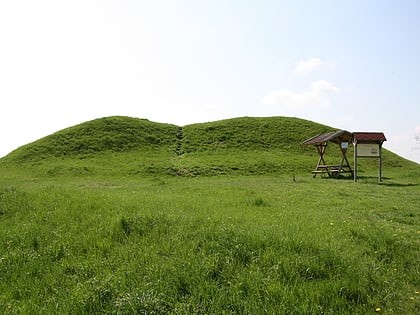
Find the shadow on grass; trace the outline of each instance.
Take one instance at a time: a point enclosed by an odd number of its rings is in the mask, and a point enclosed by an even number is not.
[[[382,177],[382,181],[378,181],[378,177],[374,176],[358,176],[357,179],[358,182],[367,183],[371,183],[384,186],[393,187],[412,187],[419,186],[419,184],[417,183],[402,183],[393,181],[389,181],[393,179],[394,178],[386,177]],[[324,180],[330,180],[334,181],[335,180],[354,181],[354,178],[351,176],[342,176],[342,175],[338,177],[327,177],[329,176],[320,177]]]
[[[377,184],[391,187],[409,187],[418,186],[418,184],[412,183],[398,183],[392,182],[386,183],[382,182],[378,182]]]
[[[353,181],[354,180],[353,176],[340,175],[337,177],[331,176],[325,175],[327,176],[318,176],[314,178],[319,178],[325,180],[334,180],[332,181],[337,180],[349,180]]]
[[[382,181],[380,181],[379,182],[378,177],[372,176],[358,176],[358,180],[366,180],[370,182],[371,183],[375,183],[378,185],[386,186],[391,187],[412,187],[419,186],[419,184],[417,183],[404,183],[392,181],[389,181],[394,179],[395,178],[386,177],[382,177]],[[371,179],[372,181],[372,182],[370,181]]]

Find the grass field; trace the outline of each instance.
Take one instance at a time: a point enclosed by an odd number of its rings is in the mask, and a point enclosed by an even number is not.
[[[0,313],[7,314],[379,314],[420,314],[420,193],[420,166],[385,151],[383,182],[377,182],[375,161],[363,162],[359,183],[348,179],[311,178],[311,171],[317,159],[315,152],[299,146],[295,138],[303,121],[290,119],[246,119],[185,126],[184,128],[144,122],[159,130],[138,135],[130,128],[137,120],[119,130],[131,130],[132,139],[121,146],[111,131],[104,142],[96,141],[94,147],[87,145],[103,127],[89,134],[77,127],[70,128],[72,138],[64,131],[19,149],[0,161]],[[254,133],[265,132],[267,141],[257,141],[247,135],[238,138],[239,129],[247,130],[240,121],[254,124]],[[282,132],[282,139],[277,138],[285,123],[296,130],[290,134]],[[304,122],[301,132],[304,141],[312,123]],[[48,148],[57,135],[65,138],[67,142],[53,142],[54,152]],[[73,139],[80,144],[77,150],[69,142]],[[100,120],[95,123],[109,128],[109,123]],[[116,124],[131,122],[119,117]],[[88,135],[89,139],[81,140],[80,135]],[[314,129],[326,127],[314,124]],[[84,130],[93,126],[85,123]]]

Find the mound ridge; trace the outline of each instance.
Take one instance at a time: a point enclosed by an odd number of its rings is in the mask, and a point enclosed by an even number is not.
[[[174,135],[179,127],[174,125],[152,122],[145,119],[141,119],[121,116],[111,116],[97,119],[79,124],[62,130],[21,147],[9,154],[9,158],[20,161],[31,160],[31,161],[54,157],[63,157],[67,156],[71,157],[106,152],[123,152],[135,150],[149,150],[158,148],[175,146],[175,142]]]
[[[70,175],[169,175],[184,176],[238,174],[249,175],[249,174],[310,173],[318,158],[315,148],[301,146],[302,141],[318,134],[335,130],[331,127],[302,119],[286,117],[242,117],[182,126],[154,122],[144,119],[122,116],[110,116],[89,121],[64,129],[19,148],[0,160],[0,164],[9,168],[28,168],[41,176]],[[418,170],[418,164],[406,160],[384,149],[384,166]],[[365,161],[366,168],[375,171],[376,161]],[[330,148],[332,158],[339,159],[341,154]]]
[[[190,152],[215,150],[224,149],[249,151],[250,150],[286,150],[292,152],[303,152],[299,146],[302,141],[316,133],[321,133],[333,130],[333,128],[298,118],[282,117],[241,117],[205,123],[193,124],[184,127],[184,148],[185,152]]]
[[[297,118],[275,117],[245,117],[222,120],[213,122],[193,124],[182,127],[174,125],[154,122],[144,119],[121,116],[111,116],[85,122],[59,131],[17,149],[8,155],[6,158],[21,161],[60,157],[71,157],[108,152],[146,151],[161,149],[176,151],[180,154],[184,153],[201,152],[219,150],[234,150],[238,151],[280,149],[296,151],[302,141],[316,133],[320,133],[332,130],[330,127]]]

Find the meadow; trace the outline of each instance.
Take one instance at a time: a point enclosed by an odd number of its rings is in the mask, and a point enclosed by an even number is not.
[[[276,140],[277,129],[266,137],[270,146],[245,135],[237,139],[238,132],[229,134],[238,120],[227,122],[230,128],[222,126],[224,122],[186,126],[180,145],[179,127],[164,125],[165,131],[179,135],[173,143],[162,134],[139,138],[130,131],[134,140],[118,145],[122,141],[107,137],[105,142],[94,142],[99,153],[75,136],[81,127],[71,127],[72,137],[66,137],[69,131],[59,132],[58,136],[79,141],[78,150],[64,140],[67,154],[63,157],[54,136],[22,148],[0,160],[0,313],[5,314],[414,314],[420,313],[420,272],[419,165],[402,159],[389,152],[385,152],[384,182],[377,182],[374,162],[368,161],[361,165],[361,178],[356,184],[350,179],[312,178],[311,171],[317,159],[315,152],[294,144],[295,139]],[[262,130],[275,130],[276,121],[261,119]],[[143,150],[133,150],[132,141],[141,141]],[[306,134],[291,119],[285,121],[299,129],[305,140]],[[197,137],[206,129],[216,133],[211,136]],[[154,147],[144,150],[145,143]],[[49,149],[52,142],[57,151]]]

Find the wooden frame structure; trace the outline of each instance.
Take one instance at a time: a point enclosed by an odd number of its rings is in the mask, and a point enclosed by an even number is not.
[[[348,173],[354,176],[353,171],[348,160],[346,155],[347,153],[348,147],[352,140],[352,133],[344,130],[340,130],[322,134],[320,134],[303,142],[302,145],[314,145],[317,149],[319,155],[319,159],[316,168],[312,173],[314,178],[318,174],[325,175],[336,178],[340,176],[343,173]],[[339,146],[341,153],[341,160],[339,164],[327,164],[324,157],[329,142],[333,142]]]
[[[386,141],[385,135],[381,132],[353,132],[354,157],[354,181],[357,181],[357,157],[368,158],[378,158],[378,180],[382,182],[382,145],[384,141]]]

